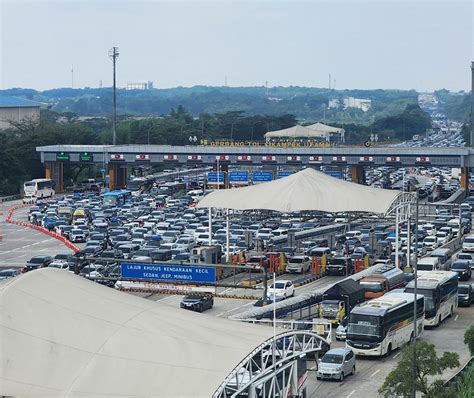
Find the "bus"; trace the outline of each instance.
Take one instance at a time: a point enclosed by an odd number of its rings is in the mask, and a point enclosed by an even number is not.
[[[413,328],[414,294],[399,292],[391,292],[381,297],[365,302],[354,307],[349,315],[346,337],[346,346],[352,349],[356,355],[367,356],[381,356],[388,355],[394,350],[413,340]],[[419,294],[417,298],[417,337],[422,334],[425,311],[423,295]]]
[[[417,281],[417,292],[425,296],[425,326],[438,326],[444,319],[453,314],[458,305],[458,277],[457,273],[449,271],[427,271],[425,272],[420,272]],[[414,280],[406,285],[405,292],[414,293]]]
[[[56,183],[51,179],[35,179],[30,181],[24,182],[23,191],[24,189],[24,195],[23,202],[25,203],[35,201],[36,199],[47,198],[52,197],[55,193],[54,187]]]
[[[113,207],[122,207],[126,202],[130,200],[131,196],[131,192],[127,190],[120,190],[116,191],[113,191],[105,193],[102,196],[103,200],[103,204],[104,206]]]

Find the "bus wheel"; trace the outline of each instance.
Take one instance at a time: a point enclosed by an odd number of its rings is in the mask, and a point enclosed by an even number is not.
[[[392,346],[391,342],[388,346],[386,355],[389,356],[390,356],[390,355],[392,351]]]
[[[352,375],[355,375],[356,369],[356,368],[354,364],[352,371]]]
[[[441,315],[439,315],[437,321],[436,325],[435,326],[435,327],[439,327],[439,326],[441,322]]]
[[[410,344],[414,342],[414,336],[413,331],[410,336],[409,344],[410,342]]]

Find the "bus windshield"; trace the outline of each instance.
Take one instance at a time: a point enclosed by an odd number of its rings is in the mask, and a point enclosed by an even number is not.
[[[422,289],[418,288],[416,293],[424,296],[425,310],[427,314],[431,313],[436,310],[434,295],[434,290],[428,289]],[[405,291],[409,293],[414,293],[414,288],[406,288]]]
[[[369,282],[361,281],[360,284],[361,285],[365,288],[366,291],[375,292],[381,292],[385,289],[383,289],[383,284],[380,282]]]
[[[362,315],[351,313],[349,317],[348,328],[347,333],[351,335],[368,336],[374,336],[379,337],[381,336],[380,327],[380,318],[375,316],[366,315]]]
[[[104,196],[103,201],[104,205],[111,206],[115,205],[117,202],[116,197],[114,196]]]

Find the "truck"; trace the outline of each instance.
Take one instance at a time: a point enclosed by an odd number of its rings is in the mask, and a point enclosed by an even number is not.
[[[387,265],[376,270],[370,275],[363,278],[359,281],[360,285],[365,288],[365,299],[367,300],[380,297],[389,291],[398,288],[404,287],[406,283],[406,278],[404,272],[400,269],[392,265]]]
[[[348,278],[335,284],[325,291],[322,296],[322,300],[319,306],[319,317],[326,319],[332,323],[340,323],[350,312],[357,304],[365,301],[365,288],[356,281],[350,278]]]

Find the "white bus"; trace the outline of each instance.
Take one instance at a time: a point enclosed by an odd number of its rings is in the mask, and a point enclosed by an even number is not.
[[[458,277],[457,273],[448,271],[429,271],[420,273],[417,280],[418,284],[417,288],[417,292],[425,297],[425,326],[438,326],[446,317],[451,316],[458,306]],[[404,292],[414,293],[414,281],[410,281]]]
[[[55,194],[54,187],[55,184],[53,180],[49,179],[36,179],[29,181],[25,182],[23,188],[24,192],[23,203],[32,202],[36,200],[36,199],[52,197]]]
[[[391,351],[402,346],[413,339],[413,328],[414,294],[399,292],[392,292],[383,296],[363,303],[358,305],[350,312],[346,336],[346,346],[352,349],[356,355],[367,356],[380,356],[389,355]],[[423,330],[424,312],[424,298],[420,293],[417,298],[417,338],[421,335]]]

